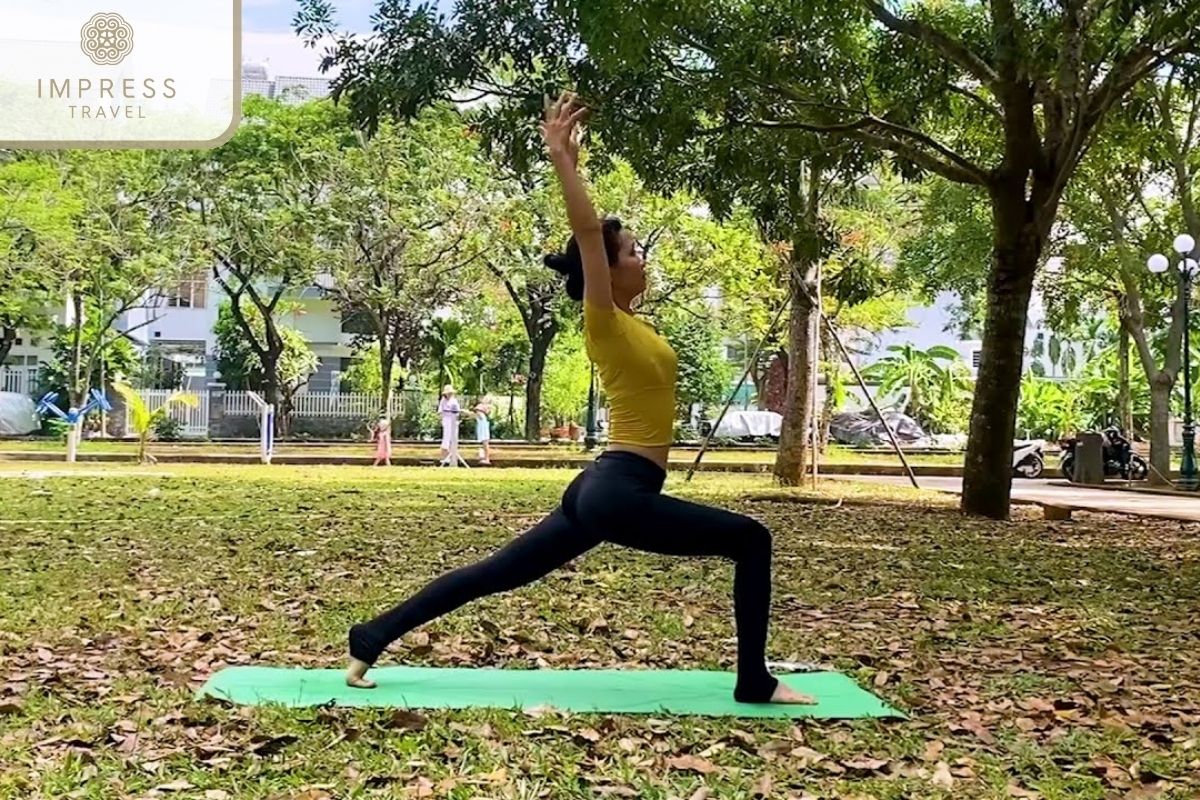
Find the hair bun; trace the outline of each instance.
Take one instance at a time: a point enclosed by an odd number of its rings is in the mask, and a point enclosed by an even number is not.
[[[563,254],[556,253],[545,255],[543,261],[546,266],[562,274],[567,275],[571,272],[571,263]]]

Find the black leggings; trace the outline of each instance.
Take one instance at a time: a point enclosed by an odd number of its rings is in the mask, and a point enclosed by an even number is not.
[[[371,665],[389,645],[408,632],[475,599],[526,585],[604,542],[667,555],[724,557],[735,561],[734,602],[738,641],[738,674],[735,697],[742,702],[765,702],[777,685],[764,664],[771,589],[771,536],[765,527],[753,519],[721,509],[691,503],[660,494],[666,473],[652,461],[631,453],[609,451],[600,456],[570,483],[558,508],[539,523],[485,559],[441,575],[410,598],[367,623],[352,626],[349,637],[350,654]]]

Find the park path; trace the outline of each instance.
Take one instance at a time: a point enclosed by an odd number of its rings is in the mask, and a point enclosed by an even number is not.
[[[1108,513],[1115,513],[1200,523],[1200,493],[1195,497],[1178,497],[1138,492],[1056,485],[1050,481],[1016,479],[1013,483],[1012,497],[1014,501],[1058,505],[1074,509]],[[957,494],[961,493],[962,479],[955,477],[918,477],[921,488]],[[903,476],[835,476],[841,479],[909,486],[909,480]]]

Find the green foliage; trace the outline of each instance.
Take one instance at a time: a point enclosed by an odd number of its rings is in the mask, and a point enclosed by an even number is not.
[[[590,376],[590,363],[585,350],[582,333],[572,328],[559,334],[548,356],[542,391],[542,413],[554,420],[556,425],[582,420],[586,406]]]
[[[229,301],[222,301],[219,307],[217,319],[213,327],[215,342],[216,365],[219,378],[229,390],[240,391],[262,389],[263,376],[256,370],[258,360],[234,316]]]
[[[259,382],[268,395],[278,386],[284,397],[268,396],[268,401],[289,405],[289,392],[307,378],[311,359],[292,358],[290,364],[279,364],[276,380],[250,374],[254,368],[238,348],[248,349],[269,361],[280,351],[298,356],[304,351],[296,333],[287,333],[276,322],[287,295],[312,285],[319,267],[328,267],[339,255],[345,239],[336,235],[336,205],[328,201],[334,179],[342,165],[343,150],[360,146],[360,139],[348,122],[346,110],[326,100],[291,105],[252,95],[243,104],[243,120],[232,140],[218,148],[190,152],[190,170],[186,187],[203,221],[209,253],[220,262],[213,273],[229,301],[243,313],[244,324],[234,316],[226,323],[241,328],[242,344],[235,346],[233,333],[228,334],[230,378],[239,384]]]
[[[218,317],[213,329],[216,342],[218,372],[229,389],[263,391],[266,383],[261,357],[246,339],[241,324],[236,321],[229,301],[223,301],[218,310]],[[286,395],[303,385],[317,369],[318,360],[303,335],[295,329],[279,326],[278,330],[283,343],[283,350],[278,363],[278,380]],[[256,338],[262,338],[265,325],[262,317],[254,306],[247,306],[243,312]]]
[[[184,426],[184,422],[169,416],[161,416],[154,421],[153,432],[155,438],[161,441],[179,441],[182,437],[182,433]]]
[[[903,394],[903,410],[915,419],[930,433],[959,433],[965,431],[969,417],[969,410],[972,387],[967,367],[953,348],[938,345],[922,351],[910,344],[892,346],[887,349],[892,353],[862,370],[864,377],[877,380],[880,396]]]
[[[392,421],[393,436],[400,438],[426,438],[440,436],[440,418],[436,410],[436,402],[433,395],[414,391],[406,395],[399,417]]]
[[[365,333],[357,344],[373,343],[376,361],[373,373],[382,373],[381,348],[393,370],[405,371],[423,353],[425,328],[432,310],[446,304],[459,293],[469,266],[478,258],[483,245],[488,199],[482,185],[486,173],[478,157],[478,144],[457,112],[438,106],[406,124],[385,122],[371,138],[341,152],[338,167],[334,169],[329,238],[344,243],[333,259],[332,280],[328,292],[338,308],[365,321]],[[382,389],[382,375],[364,382]]]
[[[130,151],[65,150],[45,154],[39,198],[51,210],[33,215],[35,222],[18,223],[24,256],[40,283],[22,288],[18,279],[17,292],[29,289],[35,306],[47,299],[39,296],[38,285],[50,293],[48,307],[57,307],[66,298],[72,328],[71,338],[79,337],[81,346],[60,352],[54,381],[68,391],[74,403],[81,403],[90,388],[97,386],[98,365],[110,347],[124,348],[125,332],[117,329],[119,320],[153,303],[155,290],[169,286],[200,264],[203,237],[186,210],[181,190],[181,157],[175,152],[142,150]]]
[[[61,275],[54,266],[73,246],[74,226],[83,205],[70,188],[63,186],[57,171],[48,158],[34,154],[23,154],[14,160],[0,163],[0,365],[2,365],[17,331],[33,334],[49,331],[52,323],[51,309],[56,301],[60,301]]]
[[[353,355],[349,369],[342,376],[342,380],[348,387],[350,392],[370,394],[380,394],[382,390],[382,374],[380,356],[380,347],[378,342],[372,342],[363,347],[358,348]],[[407,376],[407,371],[397,363],[393,365],[392,382],[393,391],[400,386]]]
[[[729,389],[733,371],[723,356],[719,332],[711,319],[684,313],[677,313],[665,319],[661,332],[676,351],[678,362],[678,375],[676,391],[676,417],[686,420],[693,404],[698,404],[705,408],[720,403]]]
[[[834,2],[798,4],[791,0],[563,0],[551,3],[498,3],[491,0],[459,0],[451,17],[440,16],[430,4],[385,3],[369,39],[339,34],[329,0],[303,0],[294,26],[310,45],[334,37],[325,65],[340,69],[334,90],[354,98],[352,115],[368,130],[390,115],[408,117],[456,92],[493,93],[480,115],[486,134],[523,173],[536,152],[536,119],[548,87],[573,84],[596,113],[590,126],[608,148],[626,159],[654,191],[690,188],[722,219],[740,204],[750,209],[766,241],[793,244],[794,285],[811,286],[813,268],[835,244],[817,206],[864,175],[886,154],[906,180],[929,173],[972,187],[989,201],[991,257],[979,286],[992,288],[1000,316],[985,326],[980,407],[990,406],[994,429],[974,431],[964,508],[991,516],[1006,516],[1008,509],[1008,440],[1015,421],[1020,342],[1002,332],[1025,321],[1029,292],[1055,224],[1061,196],[1111,108],[1133,89],[1160,76],[1165,60],[1195,51],[1193,0],[1149,0],[1139,3],[983,3],[925,0],[899,4]]]
[[[1022,378],[1017,427],[1018,432],[1023,435],[1054,440],[1072,436],[1084,426],[1085,416],[1081,407],[1080,397],[1071,382],[1039,377],[1030,372]]]
[[[195,395],[184,392],[175,392],[168,396],[161,406],[151,411],[138,391],[126,382],[117,382],[112,386],[125,402],[128,417],[135,433],[138,437],[138,460],[143,463],[151,459],[147,452],[147,444],[152,437],[170,441],[178,440],[181,436],[183,424],[170,416],[171,408],[176,404],[194,408],[199,404],[199,400]]]
[[[82,326],[80,340],[81,364],[92,364],[91,374],[81,377],[88,387],[102,387],[101,373],[108,382],[116,381],[134,374],[140,367],[140,357],[136,348],[128,338],[120,337],[110,341],[100,354],[93,357],[97,342],[102,334],[98,330],[98,315],[90,317]],[[71,372],[75,356],[75,330],[73,326],[55,325],[50,342],[51,356],[43,367],[40,375],[41,391],[54,391],[60,394],[63,404],[68,402],[69,390],[72,383]]]
[[[465,340],[463,321],[453,317],[436,318],[431,319],[425,328],[424,342],[429,368],[433,370],[434,381],[439,391],[446,384],[450,384],[460,391],[465,391],[460,379],[471,364],[473,355]]]

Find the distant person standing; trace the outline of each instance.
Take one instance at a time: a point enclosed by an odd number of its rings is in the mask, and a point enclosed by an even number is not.
[[[474,409],[476,424],[476,438],[479,444],[478,462],[483,465],[491,465],[490,432],[490,421],[489,416],[491,409],[490,405],[482,400],[475,405]]]
[[[382,463],[387,466],[391,466],[390,460],[392,455],[391,428],[389,419],[385,414],[381,414],[371,430],[371,436],[376,442],[374,466],[378,466]]]
[[[461,408],[454,387],[450,384],[445,384],[438,405],[438,412],[441,418],[442,430],[440,465],[447,466],[451,465],[452,450],[457,451],[455,446],[458,436],[458,427],[460,422]]]

